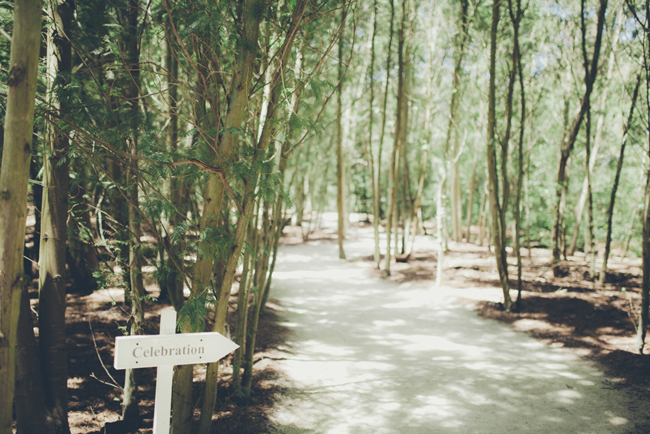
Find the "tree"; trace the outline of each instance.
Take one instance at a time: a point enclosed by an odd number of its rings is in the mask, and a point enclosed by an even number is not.
[[[12,413],[15,385],[15,351],[19,310],[25,287],[25,281],[23,269],[23,254],[27,204],[27,185],[31,153],[37,74],[38,74],[42,2],[38,0],[17,0],[14,4],[14,32],[12,38],[10,57],[11,68],[8,81],[7,111],[5,116],[2,163],[0,170],[0,199],[3,203],[0,213],[0,268],[3,272],[0,277],[0,434],[12,434]]]
[[[552,265],[554,276],[559,277],[562,273],[560,262],[561,226],[563,189],[566,185],[567,179],[567,164],[589,106],[590,97],[598,71],[598,63],[607,6],[607,0],[599,0],[600,5],[597,16],[597,25],[593,53],[589,62],[585,47],[584,62],[586,73],[584,78],[585,90],[579,105],[579,110],[567,131],[565,131],[566,140],[562,140],[560,148],[560,159],[557,173],[555,190],[556,194],[553,216],[552,239]],[[585,28],[584,17],[581,17],[581,24],[582,33],[585,34]],[[584,1],[581,5],[584,11]]]
[[[496,56],[498,25],[500,18],[500,1],[494,1],[492,11],[492,22],[490,44],[490,71],[488,103],[487,163],[488,171],[489,200],[491,213],[492,236],[495,249],[496,262],[504,298],[503,306],[506,311],[510,310],[512,302],[510,298],[506,254],[503,235],[505,231],[502,208],[499,198],[499,192],[495,144],[495,129],[496,121],[495,108],[496,98],[495,94]]]

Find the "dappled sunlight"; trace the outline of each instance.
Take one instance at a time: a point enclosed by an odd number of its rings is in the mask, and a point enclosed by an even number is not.
[[[425,285],[402,285],[378,279],[367,273],[368,265],[361,262],[350,263],[338,260],[336,244],[285,246],[280,252],[272,295],[280,299],[286,314],[284,325],[290,325],[289,354],[282,364],[291,386],[273,411],[272,422],[279,432],[358,433],[482,433],[531,432],[535,433],[574,432],[596,433],[627,432],[632,424],[626,395],[603,387],[604,376],[590,364],[561,348],[550,348],[504,325],[477,317],[470,309],[454,302],[451,292],[434,290]],[[360,241],[354,248],[363,251]]]

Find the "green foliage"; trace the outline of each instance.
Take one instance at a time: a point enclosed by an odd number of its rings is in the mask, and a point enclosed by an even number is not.
[[[215,300],[211,291],[206,288],[197,295],[190,297],[185,303],[179,312],[178,317],[178,325],[181,330],[188,326],[191,332],[200,332],[205,330],[205,324],[209,307],[215,305]]]

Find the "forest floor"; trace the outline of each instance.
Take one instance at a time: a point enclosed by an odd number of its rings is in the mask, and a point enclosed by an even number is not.
[[[530,259],[524,254],[523,311],[516,313],[503,313],[494,260],[487,248],[465,243],[448,243],[443,288],[431,289],[435,275],[437,246],[433,237],[419,237],[409,262],[393,264],[391,277],[385,278],[372,266],[372,228],[359,224],[351,231],[347,262],[338,260],[333,228],[316,231],[305,244],[298,228],[287,227],[271,301],[262,317],[258,340],[252,401],[245,407],[235,405],[226,364],[213,427],[213,433],[392,432],[429,432],[436,425],[439,432],[496,432],[522,432],[649,432],[647,410],[650,400],[650,363],[645,356],[633,354],[634,321],[641,281],[638,260],[613,258],[611,283],[600,289],[586,278],[587,266],[582,256],[569,257],[567,276],[557,279],[551,276],[549,251],[533,248]],[[67,329],[69,354],[70,420],[73,434],[101,433],[104,423],[119,420],[121,389],[124,373],[112,368],[114,338],[126,324],[122,290],[108,289],[88,295],[68,294]],[[155,371],[141,369],[143,426],[152,426]],[[147,307],[148,333],[157,333],[158,312],[165,306],[154,302]],[[204,368],[195,369],[195,397],[198,402]],[[361,348],[369,350],[359,361],[353,357]],[[577,431],[559,424],[579,422]],[[319,300],[331,300],[330,312]],[[394,375],[404,376],[406,383],[395,382]],[[494,414],[498,419],[484,419],[484,414]],[[398,308],[385,311],[386,304],[393,304]],[[368,339],[380,347],[365,345]],[[296,283],[289,274],[297,272]],[[472,408],[471,417],[463,408]],[[400,313],[390,318],[386,312]],[[306,264],[304,275],[298,271]]]

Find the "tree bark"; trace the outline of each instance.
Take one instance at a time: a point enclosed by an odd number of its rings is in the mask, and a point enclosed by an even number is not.
[[[69,168],[67,162],[63,161],[68,145],[68,140],[65,134],[51,125],[48,132],[48,152],[44,157],[44,184],[41,217],[41,237],[39,263],[39,352],[48,418],[48,428],[57,433],[69,432],[67,412],[67,358],[65,328],[66,254]],[[72,47],[68,38],[70,34],[75,5],[70,1],[61,2],[57,1],[51,11],[56,23],[48,34],[48,64],[49,80],[66,81],[66,77],[72,72]],[[61,116],[66,112],[66,108],[57,101],[52,101],[54,108],[58,106]]]
[[[517,310],[521,311],[522,273],[522,264],[520,238],[521,238],[521,198],[523,179],[523,157],[524,137],[526,117],[525,92],[519,42],[519,26],[524,13],[521,8],[521,0],[516,0],[516,10],[513,10],[512,0],[509,0],[508,4],[510,17],[513,25],[514,39],[513,64],[516,68],[520,86],[520,101],[521,105],[520,124],[520,132],[518,146],[517,183],[514,213],[515,227],[513,236],[514,240],[514,245],[517,261],[517,295],[516,304]]]
[[[497,174],[497,166],[495,146],[495,127],[496,123],[495,108],[495,91],[496,55],[498,25],[500,17],[500,3],[496,0],[493,5],[490,50],[490,74],[489,83],[487,155],[489,198],[492,221],[492,234],[498,271],[504,298],[503,304],[506,311],[510,311],[512,302],[510,297],[506,253],[503,243],[505,228],[501,216],[502,211],[499,199],[499,190]]]
[[[36,85],[38,71],[41,36],[42,4],[41,0],[15,0],[14,5],[14,29],[10,52],[10,68],[4,130],[2,164],[0,171],[0,261],[0,353],[0,434],[12,434],[12,415],[15,385],[15,350],[21,298],[26,288],[23,266],[24,237],[26,225],[29,164],[31,155]]]
[[[629,129],[633,118],[635,106],[639,90],[641,79],[641,72],[637,76],[636,84],[633,92],[630,110],[623,133],[614,181],[613,184],[606,216],[607,224],[607,230],[605,242],[605,247],[603,255],[603,262],[599,277],[599,284],[603,285],[606,281],[607,266],[611,245],[612,221],[616,195],[623,163],[625,149],[627,142]]]

